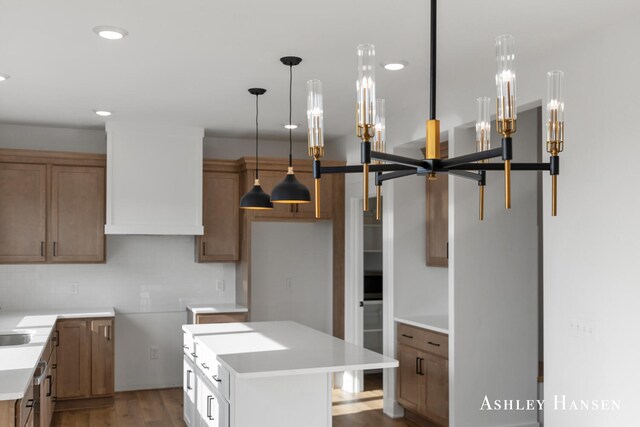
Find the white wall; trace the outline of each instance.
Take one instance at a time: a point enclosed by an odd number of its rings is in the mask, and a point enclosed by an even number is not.
[[[287,223],[276,222],[252,222],[251,271],[251,315],[253,321],[280,320],[292,320],[321,331],[332,334],[332,223],[327,221]]]
[[[187,236],[107,236],[107,264],[33,265],[0,265],[0,306],[4,309],[31,309],[97,307],[111,306],[116,308],[116,390],[123,390],[175,386],[181,383],[182,339],[180,328],[186,321],[185,305],[192,301],[233,302],[235,298],[235,266],[231,264],[198,264],[194,262],[194,238]],[[151,361],[150,346],[159,346],[160,359]],[[225,280],[225,292],[216,292],[216,280]],[[78,294],[73,294],[73,284],[77,284]]]
[[[486,395],[490,400],[505,399],[535,400],[537,396],[538,344],[538,185],[537,172],[514,172],[512,174],[512,209],[508,211],[504,208],[504,178],[502,172],[487,172],[487,183],[485,191],[485,219],[481,222],[478,218],[478,183],[457,177],[449,177],[450,199],[450,296],[450,347],[449,352],[451,425],[456,427],[535,426],[538,414],[534,411],[479,411]],[[537,108],[518,115],[518,131],[514,136],[514,162],[535,162],[541,142]],[[475,151],[475,128],[457,128],[449,144],[453,156]],[[499,138],[493,131],[492,136],[493,146],[500,146]]]

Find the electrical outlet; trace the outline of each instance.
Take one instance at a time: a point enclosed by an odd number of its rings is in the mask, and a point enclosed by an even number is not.
[[[217,280],[216,283],[216,291],[220,292],[224,292],[225,290],[225,280]]]
[[[70,293],[74,295],[77,295],[79,292],[79,286],[77,282],[72,282],[70,286]]]
[[[150,349],[150,359],[152,360],[156,360],[160,358],[159,349],[157,346],[151,346]]]

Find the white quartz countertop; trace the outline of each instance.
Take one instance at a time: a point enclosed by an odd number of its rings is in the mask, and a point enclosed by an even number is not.
[[[401,323],[445,334],[449,334],[449,326],[448,315],[411,315],[409,316],[399,316],[395,317],[395,321]]]
[[[92,318],[115,317],[114,308],[94,308],[92,309],[72,309],[24,311],[0,310],[0,333],[11,331],[32,333],[32,339],[30,343],[24,345],[0,347],[0,401],[7,400],[17,400],[22,398],[43,352],[45,346],[55,324],[58,319],[79,318]]]
[[[202,327],[195,330],[193,325],[182,327],[187,333],[194,330],[202,334],[196,336],[196,345],[206,347],[216,354],[218,361],[232,373],[241,378],[250,378],[305,374],[337,372],[351,370],[393,368],[398,367],[398,361],[291,321],[235,323],[200,325],[209,328],[206,333]]]
[[[217,303],[212,304],[202,303],[196,304],[190,304],[186,305],[187,310],[191,311],[195,314],[205,314],[228,313],[244,313],[248,312],[247,307],[238,304],[230,303],[225,303],[221,304]]]

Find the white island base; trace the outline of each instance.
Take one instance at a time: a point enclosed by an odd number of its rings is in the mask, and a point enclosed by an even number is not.
[[[392,368],[399,366],[397,361],[293,322],[256,322],[209,325],[184,325],[185,341],[184,418],[189,427],[328,427],[332,425],[332,373],[350,370]]]

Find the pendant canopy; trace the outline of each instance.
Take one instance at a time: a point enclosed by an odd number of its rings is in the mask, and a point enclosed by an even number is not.
[[[310,192],[295,176],[292,163],[292,72],[292,68],[300,63],[303,59],[293,56],[289,56],[279,59],[283,64],[289,67],[290,74],[289,87],[289,120],[288,124],[289,136],[289,165],[287,174],[283,180],[272,190],[271,201],[275,203],[286,203],[293,204],[310,203],[311,199]]]
[[[262,190],[259,180],[259,153],[258,149],[259,145],[258,120],[259,115],[258,100],[258,96],[265,94],[267,89],[257,88],[248,89],[249,93],[256,96],[256,139],[255,146],[256,164],[254,185],[248,192],[243,195],[240,201],[240,209],[259,210],[269,210],[274,208],[269,194]]]

